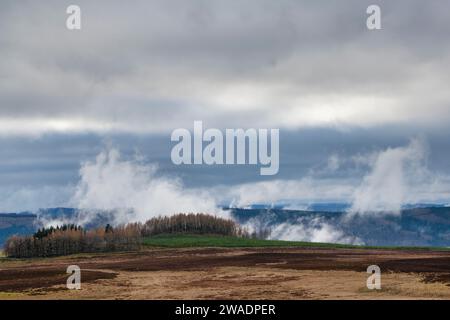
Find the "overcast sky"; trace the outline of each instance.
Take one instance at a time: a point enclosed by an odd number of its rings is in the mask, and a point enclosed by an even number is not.
[[[138,154],[143,164],[158,165],[157,176],[175,179],[186,188],[215,190],[213,197],[218,201],[234,201],[242,206],[251,202],[280,201],[287,198],[307,201],[330,200],[361,202],[360,193],[378,193],[362,184],[376,184],[376,174],[395,177],[385,188],[402,188],[401,202],[428,201],[449,202],[450,118],[450,3],[446,1],[335,1],[265,0],[93,1],[16,1],[2,0],[0,17],[0,211],[9,211],[70,204],[80,180],[80,167],[104,150],[118,149],[124,161]],[[202,120],[206,127],[229,128],[280,128],[280,173],[273,177],[260,177],[256,167],[176,167],[170,161],[170,133],[177,128],[192,128],[194,120]],[[65,28],[66,8],[71,4],[80,5],[82,13],[82,30],[70,31]],[[381,6],[382,30],[371,31],[366,28],[366,9],[371,3]],[[383,163],[392,156],[396,165],[384,172]],[[411,182],[419,166],[423,176]]]

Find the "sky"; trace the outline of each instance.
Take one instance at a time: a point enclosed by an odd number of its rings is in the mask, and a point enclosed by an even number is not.
[[[351,203],[353,212],[398,211],[402,204],[424,202],[450,203],[450,127],[450,93],[448,89],[450,57],[450,3],[446,1],[381,1],[349,0],[342,1],[260,0],[220,1],[214,0],[124,1],[16,1],[2,0],[0,15],[0,212],[31,210],[45,207],[68,206],[112,208],[120,205],[163,213],[175,210],[210,210],[219,204],[248,205],[254,203],[286,202],[297,208],[311,202],[340,201]],[[280,170],[276,176],[260,176],[257,166],[176,166],[170,160],[170,133],[177,128],[193,129],[194,120],[201,120],[207,128],[276,128],[280,130]],[[68,30],[66,9],[71,3],[81,7],[82,30]],[[382,30],[368,30],[366,8],[372,4],[380,5]]]

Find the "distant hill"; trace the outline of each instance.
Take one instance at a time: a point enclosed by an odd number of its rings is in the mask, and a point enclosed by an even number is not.
[[[450,207],[431,207],[427,208],[415,208],[402,210],[402,214],[398,216],[392,215],[382,215],[367,217],[355,217],[351,219],[345,219],[345,213],[341,212],[311,211],[272,209],[229,209],[240,224],[260,225],[264,227],[275,228],[280,225],[289,226],[297,226],[302,225],[304,229],[319,228],[324,225],[330,226],[347,237],[358,238],[366,245],[377,246],[433,246],[450,247]],[[296,232],[291,232],[289,236],[294,237]],[[288,240],[303,240],[292,238]]]
[[[285,240],[309,241],[302,235],[296,235],[295,226],[303,231],[321,227],[325,225],[345,236],[351,238],[356,238],[366,245],[377,246],[431,246],[450,247],[450,207],[437,206],[433,207],[403,209],[401,216],[358,217],[348,220],[344,219],[345,213],[341,212],[332,212],[324,210],[309,211],[301,210],[288,210],[279,208],[273,209],[261,207],[250,209],[228,209],[234,217],[240,224],[275,229],[281,225],[287,230],[293,229]],[[39,210],[36,214],[30,213],[12,213],[0,214],[0,246],[10,236],[14,234],[32,234],[45,223],[51,222],[76,223],[83,220],[83,213],[79,210],[72,208],[51,208]],[[107,224],[114,220],[114,212],[104,211],[95,211],[95,220],[91,220],[84,226],[89,228]],[[330,232],[327,228],[321,232]]]
[[[14,234],[24,235],[32,233],[36,230],[35,222],[36,224],[37,215],[29,213],[2,213],[0,216],[0,244],[3,244],[8,237]]]

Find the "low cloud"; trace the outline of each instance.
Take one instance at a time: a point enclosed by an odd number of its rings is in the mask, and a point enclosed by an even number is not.
[[[270,239],[286,240],[291,241],[302,241],[313,242],[330,243],[353,244],[363,245],[363,243],[359,238],[347,235],[341,230],[338,227],[326,222],[320,217],[299,218],[295,223],[283,223],[276,225],[271,228],[272,232],[271,231]]]
[[[242,207],[257,203],[288,205],[292,208],[306,208],[308,203],[321,202],[345,202],[351,205],[347,216],[361,215],[400,214],[402,207],[407,204],[427,203],[432,202],[447,203],[450,196],[450,178],[447,174],[431,170],[428,165],[428,146],[424,139],[412,139],[407,145],[387,148],[364,154],[342,156],[333,154],[326,163],[313,169],[303,178],[299,180],[275,180],[237,185],[226,192],[220,192],[222,196],[227,195],[233,206]],[[329,174],[342,166],[347,167],[348,171],[345,176],[333,177]]]
[[[71,200],[71,204],[75,207],[96,214],[94,210],[113,210],[117,212],[116,223],[121,223],[133,221],[143,221],[159,215],[169,215],[182,212],[201,212],[225,215],[217,206],[215,200],[206,191],[186,189],[180,180],[163,176],[158,176],[156,166],[145,164],[139,159],[128,160],[122,159],[119,151],[112,149],[100,153],[93,162],[87,162],[82,165],[80,171],[80,179],[74,195]]]
[[[157,166],[136,157],[122,157],[118,150],[110,149],[102,152],[93,160],[82,163],[79,172],[79,178],[69,185],[37,185],[26,187],[3,186],[0,190],[0,212],[35,211],[40,208],[63,206],[71,206],[85,210],[115,210],[119,212],[118,222],[137,220],[141,221],[157,215],[164,215],[179,212],[205,212],[221,214],[220,205],[230,205],[236,207],[246,207],[253,204],[279,204],[288,205],[290,209],[308,209],[310,204],[321,202],[343,202],[352,204],[348,216],[363,215],[399,214],[403,205],[419,203],[448,203],[450,198],[450,178],[444,171],[432,170],[428,164],[428,146],[423,140],[413,139],[409,144],[402,146],[390,147],[355,155],[333,153],[328,160],[314,166],[303,178],[286,180],[280,179],[209,187],[186,187],[179,178],[161,174]],[[86,219],[90,219],[92,214],[87,214]]]
[[[367,162],[373,161],[370,165],[370,170],[368,174],[364,176],[361,183],[356,189],[353,195],[352,206],[349,212],[350,217],[356,214],[362,215],[381,214],[392,214],[399,215],[404,204],[417,202],[418,198],[414,199],[413,195],[420,196],[413,191],[419,186],[423,190],[427,187],[433,178],[432,174],[428,172],[426,165],[426,145],[422,140],[414,139],[406,146],[394,148],[389,148],[367,157]]]

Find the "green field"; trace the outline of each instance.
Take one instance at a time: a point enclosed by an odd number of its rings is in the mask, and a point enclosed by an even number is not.
[[[334,247],[353,248],[358,246],[321,243],[298,242],[275,240],[266,240],[256,239],[240,238],[228,236],[204,235],[168,234],[170,235],[159,235],[145,238],[143,242],[145,246],[174,248],[191,247],[309,247],[313,246],[322,247]]]
[[[150,247],[176,248],[199,247],[226,247],[230,248],[247,247],[307,247],[330,248],[348,248],[383,249],[387,249],[410,250],[414,249],[423,250],[450,250],[449,248],[410,247],[375,247],[351,245],[340,244],[322,243],[300,242],[292,241],[270,240],[252,239],[212,235],[197,235],[175,234],[169,234],[167,235],[159,235],[145,238],[143,242],[144,245]]]

